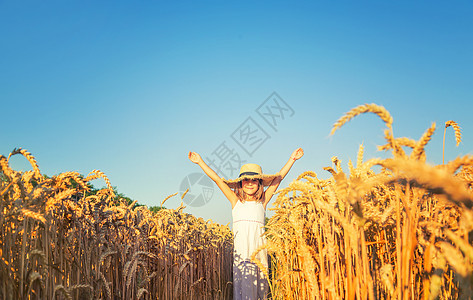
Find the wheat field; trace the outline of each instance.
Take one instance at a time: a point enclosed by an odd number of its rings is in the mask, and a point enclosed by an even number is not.
[[[14,150],[11,155],[21,154],[27,158],[34,170],[22,173],[10,169],[7,157],[0,156],[2,176],[1,190],[0,241],[0,299],[217,299],[231,298],[231,266],[227,263],[232,261],[232,234],[228,227],[198,218],[183,212],[184,205],[174,209],[162,209],[153,214],[145,207],[127,203],[116,197],[109,181],[102,172],[95,170],[85,178],[74,172],[68,172],[49,178],[42,176],[33,156],[24,149]],[[109,187],[90,195],[90,181],[102,177]]]
[[[473,294],[472,277],[473,239],[473,156],[464,156],[440,165],[429,165],[426,160],[425,148],[436,129],[435,123],[417,140],[393,136],[393,119],[386,109],[375,104],[365,104],[352,109],[334,124],[331,135],[357,115],[373,112],[385,123],[385,144],[378,149],[390,152],[390,159],[365,159],[361,145],[355,163],[348,161],[348,171],[344,171],[340,159],[333,157],[330,166],[324,169],[332,176],[328,179],[319,179],[314,171],[304,172],[279,192],[271,208],[275,212],[266,225],[267,248],[270,256],[270,270],[264,270],[270,281],[271,299],[471,299]],[[86,176],[70,171],[50,178],[42,175],[35,159],[26,149],[16,149],[6,157],[0,155],[0,299],[232,299],[232,233],[228,227],[187,214],[183,205],[175,209],[162,209],[154,213],[143,206],[128,202],[116,195],[106,175],[96,169]],[[9,164],[11,155],[23,155],[30,163],[33,170],[24,172],[14,171]],[[457,146],[461,141],[461,129],[455,121],[446,121],[444,131],[444,145],[447,128],[453,127]],[[105,179],[107,188],[93,192],[91,182],[99,178]]]
[[[326,180],[318,179],[314,172],[304,172],[285,189],[281,190],[273,207],[275,214],[267,224],[267,248],[272,261],[271,281],[273,299],[472,299],[473,248],[471,242],[473,231],[473,200],[471,188],[473,181],[473,156],[459,157],[445,164],[433,166],[426,163],[425,148],[436,128],[434,123],[418,141],[406,138],[395,138],[393,134],[393,119],[386,109],[373,103],[355,107],[333,125],[332,134],[352,118],[364,113],[374,113],[386,124],[385,134],[386,144],[379,146],[379,150],[390,151],[392,158],[364,160],[363,146],[360,146],[355,164],[348,162],[349,172],[344,171],[337,157],[332,157],[332,166],[325,168],[332,176]],[[444,128],[453,126],[457,146],[461,141],[460,127],[455,121],[447,121]],[[375,173],[375,165],[381,170]]]

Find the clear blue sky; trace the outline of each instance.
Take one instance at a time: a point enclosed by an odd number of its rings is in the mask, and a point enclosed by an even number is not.
[[[304,147],[305,155],[293,168],[280,187],[285,187],[301,172],[312,169],[322,178],[327,177],[322,168],[331,165],[331,156],[338,156],[346,170],[348,159],[356,160],[358,145],[364,142],[367,158],[385,155],[376,151],[376,145],[383,144],[383,123],[373,115],[360,116],[329,137],[332,124],[348,110],[360,104],[373,102],[386,107],[394,117],[394,135],[418,139],[434,121],[438,129],[427,149],[429,163],[441,164],[444,121],[455,120],[463,129],[463,142],[456,148],[451,127],[447,136],[446,159],[472,153],[473,47],[473,5],[471,1],[253,1],[249,2],[197,1],[0,1],[0,90],[2,129],[0,133],[0,153],[7,156],[14,147],[23,147],[35,155],[43,174],[54,175],[68,170],[86,174],[95,168],[104,171],[119,191],[147,206],[157,205],[168,195],[178,191],[182,180],[188,175],[201,170],[187,159],[189,149],[208,157],[224,142],[246,161],[260,163],[266,173],[277,173],[296,147]],[[269,137],[250,157],[237,146],[230,136],[250,116]],[[293,115],[285,115],[274,131],[255,111],[274,91],[295,111]],[[187,212],[225,224],[231,221],[231,207],[218,190],[203,207],[187,207]],[[29,166],[20,156],[10,162],[15,169],[28,170]],[[174,197],[165,204],[173,209],[180,204],[180,197]],[[102,186],[104,181],[96,181],[95,186]]]

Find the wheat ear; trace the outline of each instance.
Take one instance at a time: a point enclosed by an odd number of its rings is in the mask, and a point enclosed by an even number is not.
[[[92,170],[87,176],[84,180],[86,182],[99,178],[103,178],[107,186],[112,198],[116,197],[115,196],[115,194],[113,188],[109,179],[108,178],[102,171],[98,170]]]
[[[373,103],[371,104],[366,104],[358,106],[352,109],[339,119],[336,122],[333,126],[330,135],[333,135],[335,131],[356,116],[365,113],[370,112],[375,114],[379,116],[386,124],[391,130],[392,128],[393,119],[390,114],[383,106],[379,106]]]
[[[417,159],[421,158],[425,151],[425,147],[430,140],[435,131],[436,127],[435,121],[430,128],[425,132],[421,138],[416,144],[411,154],[411,158]]]
[[[453,127],[455,134],[456,146],[460,146],[459,145],[461,141],[461,129],[457,123],[451,120],[445,123],[445,128],[449,127],[449,126]]]
[[[0,171],[4,173],[7,177],[11,179],[13,175],[14,171],[10,168],[8,161],[8,159],[2,155],[0,155]]]
[[[442,160],[442,164],[444,164],[445,144],[446,129],[450,126],[451,126],[454,128],[455,134],[456,145],[458,148],[460,141],[461,143],[461,132],[460,128],[458,124],[452,120],[450,120],[445,123],[444,135],[443,138],[443,143]]]
[[[161,202],[160,206],[163,207],[164,203],[170,198],[178,194],[177,192],[168,196]]]
[[[14,155],[19,154],[23,155],[30,163],[33,168],[35,174],[38,179],[39,179],[42,177],[40,172],[39,167],[34,156],[29,152],[27,150],[20,148],[15,148],[9,155],[7,159],[8,162],[10,158],[10,157]]]

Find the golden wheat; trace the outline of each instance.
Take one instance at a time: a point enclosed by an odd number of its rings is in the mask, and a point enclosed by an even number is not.
[[[6,158],[0,155],[0,190],[3,200],[0,204],[0,242],[0,299],[80,299],[84,298],[105,299],[156,299],[184,299],[195,298],[204,299],[231,299],[231,269],[228,265],[232,256],[232,235],[228,227],[194,217],[183,212],[183,206],[174,210],[162,209],[153,214],[145,207],[130,203],[114,196],[110,181],[101,171],[95,170],[85,178],[74,172],[66,172],[50,178],[37,178],[35,171],[18,172],[11,169]],[[92,195],[88,181],[103,177],[108,187]],[[24,150],[15,150],[10,156],[21,153],[32,161],[33,156]],[[216,266],[219,271],[218,277],[212,272],[210,266]]]
[[[457,123],[451,120],[445,123],[445,126],[443,138],[442,160],[442,164],[446,163],[445,162],[445,143],[446,129],[451,126],[453,127],[455,132],[456,146],[458,147],[461,141],[461,132],[460,128]]]
[[[435,299],[468,298],[472,290],[473,258],[473,247],[465,242],[473,228],[472,195],[473,177],[473,161],[471,156],[457,158],[443,166],[431,166],[426,163],[425,147],[431,139],[435,130],[435,122],[418,141],[403,137],[394,137],[392,133],[392,119],[387,111],[382,111],[375,105],[364,105],[354,109],[336,122],[332,129],[331,134],[356,115],[366,112],[378,112],[389,128],[385,132],[386,144],[378,149],[391,151],[393,158],[363,160],[363,149],[360,145],[356,166],[349,162],[350,176],[345,175],[338,159],[331,159],[335,166],[323,168],[331,173],[332,177],[326,180],[319,180],[314,172],[304,172],[286,188],[280,191],[272,209],[276,213],[267,224],[268,251],[272,259],[271,278],[273,299],[300,299],[304,298],[331,299]],[[411,148],[412,152],[407,156],[402,146]],[[383,167],[377,173],[371,168],[377,165]]]
[[[35,158],[31,153],[24,149],[20,148],[16,149],[16,147],[9,155],[7,159],[8,162],[10,158],[10,157],[14,155],[19,154],[23,155],[30,163],[33,168],[34,172],[38,179],[39,179],[42,177],[37,163]]]
[[[335,131],[356,116],[365,113],[369,112],[373,113],[377,115],[384,121],[388,128],[392,128],[393,119],[387,110],[383,106],[379,106],[375,104],[365,104],[354,108],[348,112],[338,120],[336,122],[333,126],[330,135],[333,135]]]
[[[454,130],[455,134],[456,146],[460,146],[459,145],[461,141],[461,130],[458,124],[452,120],[445,122],[445,128],[447,128],[450,126],[452,126]]]

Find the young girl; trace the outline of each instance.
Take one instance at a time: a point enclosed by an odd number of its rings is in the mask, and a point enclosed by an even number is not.
[[[268,283],[258,266],[251,261],[251,257],[254,251],[266,242],[264,236],[265,209],[280,183],[289,171],[295,161],[303,156],[303,148],[298,148],[291,155],[289,160],[277,174],[271,175],[263,174],[260,166],[255,164],[246,164],[241,167],[239,178],[232,180],[226,180],[218,176],[202,159],[199,154],[189,151],[189,159],[200,166],[205,173],[214,181],[232,205],[233,228],[234,238],[233,281],[234,300],[243,299],[247,300],[266,299],[268,291]],[[264,249],[257,254],[256,258],[267,268],[267,251]]]

